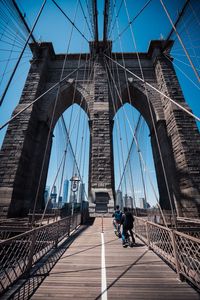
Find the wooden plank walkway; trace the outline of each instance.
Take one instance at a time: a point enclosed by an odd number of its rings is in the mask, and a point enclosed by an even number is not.
[[[96,218],[94,224],[90,226],[82,233],[75,240],[65,252],[34,294],[31,299],[35,300],[56,299],[136,299],[150,300],[161,299],[172,300],[170,299],[193,300],[200,299],[199,294],[185,282],[180,282],[177,278],[176,273],[167,266],[161,259],[138,240],[137,241],[138,245],[133,248],[123,248],[121,244],[121,240],[114,235],[110,218],[104,219],[104,233],[102,238],[101,229],[101,218]],[[101,281],[102,273],[105,275],[101,268],[102,264],[102,239],[104,237],[106,277],[104,281],[106,285],[106,291],[102,293]]]

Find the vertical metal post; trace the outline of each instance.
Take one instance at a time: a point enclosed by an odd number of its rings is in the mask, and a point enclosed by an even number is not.
[[[33,262],[34,250],[36,242],[36,232],[37,234],[36,230],[34,230],[32,235],[30,247],[30,251],[29,253],[27,266],[25,272],[26,273],[28,274],[32,266]]]
[[[150,242],[148,228],[148,222],[145,223],[146,230],[147,240],[147,244],[149,250],[150,248]]]
[[[180,271],[180,266],[178,260],[177,249],[176,244],[175,235],[173,230],[170,231],[171,236],[173,251],[175,262],[176,271],[179,279],[181,280]]]
[[[70,230],[71,220],[71,216],[69,216],[67,222],[68,229],[67,227],[68,232],[68,236],[70,236]]]
[[[57,225],[57,236],[55,242],[55,248],[57,248],[59,239],[59,235],[60,225],[58,220]]]

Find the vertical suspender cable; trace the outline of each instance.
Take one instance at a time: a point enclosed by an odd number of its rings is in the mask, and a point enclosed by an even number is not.
[[[172,20],[167,9],[162,0],[160,0],[160,2],[170,22],[174,30],[181,45],[188,59],[195,74],[199,82],[200,80],[200,78],[198,73],[194,65],[186,48],[185,47],[185,46],[175,26],[174,25]]]
[[[47,153],[48,146],[52,129],[55,113],[57,105],[59,99],[60,91],[60,86],[58,86],[58,87],[55,100],[54,103],[51,117],[47,139],[44,154],[42,164],[40,174],[38,182],[38,186],[35,197],[33,211],[32,219],[32,223],[31,225],[33,226],[35,219],[35,212],[38,198],[39,194],[40,184],[41,186],[42,177],[44,169],[45,161]],[[68,51],[67,52],[65,55],[64,61],[63,63],[61,72],[60,77],[60,81],[62,80],[64,72],[65,65],[68,53]],[[74,26],[72,26],[72,28],[69,41],[67,51],[68,49],[69,51],[69,46],[71,42],[72,36],[72,34]],[[75,13],[74,19],[76,16],[76,15],[78,7],[78,0],[77,1]]]
[[[152,187],[153,191],[158,203],[163,219],[166,226],[167,228],[167,225],[164,214],[163,213],[156,195],[155,190],[150,177],[148,173],[149,180]],[[124,112],[126,116],[129,126],[131,130],[132,135],[134,139],[137,149],[141,149],[139,147],[138,141],[135,135],[129,120],[127,116],[126,112]],[[111,74],[111,77],[118,95],[120,100],[121,104],[123,104],[122,101],[122,100],[117,89],[115,82],[112,75],[111,71],[109,70],[110,76]],[[138,152],[141,157],[141,160],[146,170],[147,170],[145,162],[140,151]],[[109,59],[114,61],[114,60],[110,58],[106,55],[104,56],[108,58],[109,58]],[[108,63],[105,61],[108,68],[108,70],[109,68]],[[123,111],[124,110],[123,105],[122,107]]]
[[[8,90],[11,82],[14,76],[18,66],[20,62],[27,45],[32,34],[38,21],[41,14],[45,5],[47,0],[44,0],[44,1],[36,18],[33,25],[32,29],[31,29],[29,34],[27,38],[23,48],[18,59],[16,64],[10,77],[3,94],[0,101],[0,106],[1,106]]]
[[[122,155],[123,167],[125,168],[124,150],[124,149],[122,141],[122,137],[121,130],[120,122],[119,121],[119,126],[120,138],[120,142],[122,150],[121,149]],[[125,131],[126,145],[128,150],[128,140],[127,131],[124,115],[123,113],[123,120]],[[117,74],[118,84],[120,91],[120,95],[122,98],[122,95],[120,85],[120,81],[119,74],[118,65],[116,69],[117,73],[116,71]],[[126,176],[124,176],[124,180],[126,193],[128,195],[127,185]],[[116,58],[116,52],[115,54],[115,60]]]
[[[120,47],[122,58],[123,65],[125,66],[125,62],[124,57],[122,46],[120,34],[119,28],[119,24],[118,19],[116,14],[116,10],[115,8],[116,21],[117,27],[117,31],[119,39]],[[139,154],[140,168],[141,172],[142,182],[144,193],[145,200],[147,201],[146,191],[144,178],[143,173],[142,165],[140,160],[140,156]],[[131,106],[131,101],[130,90],[129,88],[127,75],[126,70],[124,70],[126,85],[126,86],[128,93],[128,99]],[[129,160],[129,164],[130,172],[132,173],[130,161]],[[132,186],[133,186],[133,181],[131,182]],[[116,57],[115,55],[115,60],[117,60]],[[117,65],[117,69],[118,71],[118,67]],[[127,137],[127,133],[126,131],[126,135]],[[130,24],[130,19],[129,22]],[[132,180],[132,175],[131,178]],[[126,130],[126,127],[125,128]]]
[[[106,67],[106,72],[109,86],[110,90],[111,96],[114,112],[114,113],[116,116],[116,121],[117,129],[120,139],[120,145],[122,157],[122,165],[124,169],[124,162],[123,147],[121,133],[120,122],[119,124],[118,116],[116,114],[116,107],[114,99],[113,93],[111,89],[110,80],[109,81],[108,71]],[[124,182],[125,186],[125,192],[127,195],[127,189],[126,178]],[[119,167],[120,173],[121,175],[121,171],[120,158],[119,160]],[[119,152],[119,147],[117,147],[118,154],[119,159],[120,157]],[[118,142],[118,139],[117,140]]]
[[[168,196],[172,213],[172,215],[174,220],[174,224],[176,227],[176,222],[174,212],[171,195],[170,192],[169,188],[168,179],[166,173],[165,167],[162,155],[160,144],[158,137],[155,121],[153,117],[153,114],[150,101],[149,96],[146,85],[144,85],[145,90],[145,94],[146,96],[150,114],[154,131],[158,149],[160,157],[162,169],[163,170],[164,178],[166,186]],[[138,61],[140,68],[142,76],[143,81],[145,81],[144,75],[141,62],[140,59],[137,49],[136,41],[135,38],[133,30],[131,25],[130,24],[130,28],[134,46],[136,50]],[[128,19],[129,21],[129,15],[126,3],[126,0],[124,0],[124,2]]]

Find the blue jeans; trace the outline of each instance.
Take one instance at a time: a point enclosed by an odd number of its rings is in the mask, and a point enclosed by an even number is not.
[[[124,228],[123,226],[122,235],[122,243],[124,244],[126,242],[127,236],[129,233],[132,239],[132,242],[135,243],[135,239],[133,233],[132,228]]]

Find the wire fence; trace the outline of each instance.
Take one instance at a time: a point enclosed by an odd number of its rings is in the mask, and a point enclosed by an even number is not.
[[[54,247],[57,247],[58,243],[70,234],[81,222],[81,213],[69,216],[53,223],[31,230],[16,236],[0,243],[0,294],[4,293],[11,285],[21,277],[29,273],[29,271],[33,265],[37,262]]]
[[[200,239],[190,235],[190,228],[188,228],[188,234],[164,227],[158,224],[153,223],[148,221],[141,218],[135,217],[135,234],[155,252],[171,265],[172,267],[177,273],[180,279],[185,278],[192,282],[200,290]]]

